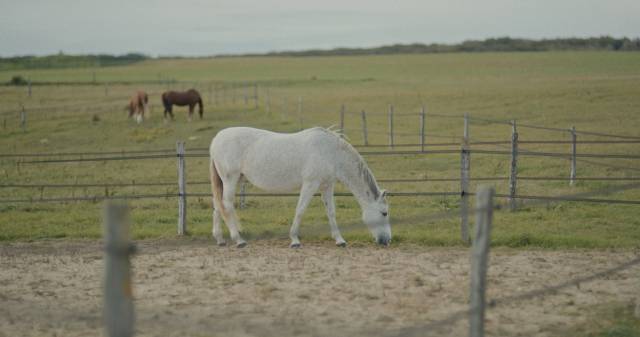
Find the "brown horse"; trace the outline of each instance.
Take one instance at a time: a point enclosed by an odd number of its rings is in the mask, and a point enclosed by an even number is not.
[[[129,114],[129,118],[133,117],[135,113],[135,118],[138,124],[143,121],[145,112],[148,112],[148,96],[146,92],[138,90],[131,98],[128,107]]]
[[[188,118],[190,122],[193,114],[194,106],[197,104],[199,107],[199,116],[201,120],[203,117],[203,105],[201,97],[198,91],[194,89],[190,89],[185,92],[181,92],[169,91],[162,94],[162,101],[165,109],[164,114],[165,120],[168,112],[171,117],[172,121],[175,118],[172,111],[172,107],[174,104],[178,106],[189,106],[189,113]]]

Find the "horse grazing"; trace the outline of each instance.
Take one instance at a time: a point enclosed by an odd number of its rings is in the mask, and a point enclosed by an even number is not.
[[[147,114],[149,110],[148,101],[148,96],[146,92],[138,90],[131,98],[128,107],[129,115],[129,119],[135,115],[135,119],[137,123],[141,123],[143,121],[145,112]]]
[[[203,105],[201,97],[198,91],[194,89],[190,89],[184,92],[169,91],[162,94],[162,102],[165,108],[164,113],[164,118],[166,119],[168,113],[173,121],[174,117],[172,110],[172,105],[183,106],[189,106],[188,120],[191,121],[193,113],[194,106],[197,104],[199,107],[199,116],[201,120],[203,117]]]
[[[230,231],[231,238],[239,248],[245,246],[247,242],[239,235],[239,224],[234,207],[234,197],[238,180],[243,176],[256,187],[271,192],[283,192],[301,188],[294,219],[290,230],[291,248],[300,247],[299,228],[302,216],[314,194],[319,190],[326,209],[332,236],[337,246],[345,246],[346,242],[341,235],[336,222],[334,199],[334,186],[337,180],[342,182],[354,195],[362,210],[362,219],[378,244],[387,246],[391,239],[391,234],[385,190],[380,190],[374,177],[364,160],[355,149],[335,132],[324,128],[317,127],[290,134],[279,133],[247,127],[233,127],[222,130],[213,138],[210,148],[210,175],[214,205],[212,233],[219,246],[225,244],[220,222],[221,215]]]

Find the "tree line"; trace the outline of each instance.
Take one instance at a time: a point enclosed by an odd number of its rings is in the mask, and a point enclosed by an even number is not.
[[[326,50],[314,49],[316,50],[293,51],[273,52],[261,54],[251,54],[242,56],[319,56],[342,55],[371,55],[404,54],[443,53],[468,52],[518,52],[585,50],[628,51],[640,51],[640,38],[615,38],[608,36],[602,37],[542,39],[538,40],[505,37],[480,40],[469,40],[456,44],[442,44],[438,43],[426,44],[419,43],[407,44],[398,44],[369,48],[338,48]]]
[[[145,55],[137,53],[131,53],[123,55],[110,55],[106,54],[90,55],[68,55],[61,52],[55,55],[41,56],[21,56],[0,58],[0,70],[31,69],[64,68],[91,67],[99,67],[131,64],[148,59]]]

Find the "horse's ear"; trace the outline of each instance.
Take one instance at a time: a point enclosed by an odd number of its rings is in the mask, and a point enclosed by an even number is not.
[[[382,191],[381,189],[380,198],[382,200],[387,197],[388,191],[384,189]]]

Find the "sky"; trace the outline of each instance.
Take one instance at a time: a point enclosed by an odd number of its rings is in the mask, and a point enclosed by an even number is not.
[[[528,38],[581,37],[609,35],[616,37],[640,37],[640,0],[457,0],[443,1],[421,0],[315,0],[100,0],[0,0],[0,56],[41,55],[63,52],[69,54],[103,53],[116,54],[139,52],[152,56],[198,56],[341,47],[368,47],[399,43],[456,43],[464,40],[506,36]]]

